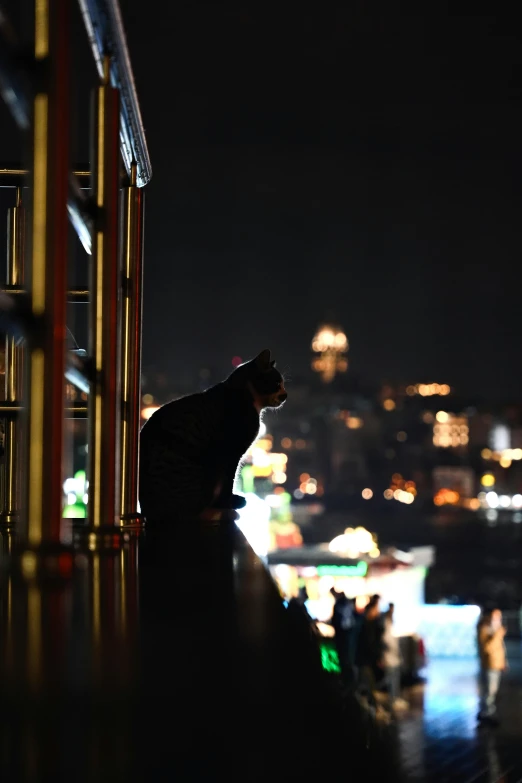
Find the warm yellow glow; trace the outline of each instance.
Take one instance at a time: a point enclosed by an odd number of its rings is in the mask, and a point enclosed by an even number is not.
[[[433,396],[446,396],[450,394],[451,390],[450,386],[446,384],[430,383],[432,384],[416,384],[415,386],[411,385],[406,388],[406,393],[410,396],[418,394],[424,397]]]
[[[387,492],[391,492],[393,498],[401,503],[410,504],[414,502],[414,494],[410,489],[408,491],[398,488],[394,490],[387,490]],[[385,495],[386,498],[386,492]]]
[[[386,489],[383,494],[384,494],[384,498],[387,500],[391,500],[393,497],[393,490],[389,489]]]
[[[436,506],[449,505],[458,505],[460,500],[460,496],[458,492],[451,490],[447,488],[441,488],[436,494],[434,498],[434,502]]]
[[[492,457],[492,452],[489,448],[485,448],[481,451],[481,455],[482,459],[486,460],[490,460]]]
[[[268,477],[272,475],[272,468],[271,464],[266,466],[252,465],[252,475],[256,477]]]
[[[42,505],[41,507],[45,455],[44,432],[45,409],[43,393],[43,383],[45,368],[45,359],[43,350],[39,348],[32,351],[31,357],[30,390],[31,415],[29,422],[29,474],[31,478],[29,498],[29,526],[28,535],[30,543],[35,546],[41,544],[42,532]]]
[[[251,449],[252,465],[254,466],[261,467],[265,467],[272,466],[271,454],[270,454],[262,448],[256,446]]]
[[[367,488],[363,489],[362,494],[363,499],[368,500],[372,498],[373,496],[373,492],[370,488]]]
[[[383,408],[388,411],[392,411],[396,408],[396,404],[394,400],[390,398],[383,400]]]
[[[301,482],[305,482],[309,480],[310,479],[310,475],[307,473],[302,473],[299,478],[299,479]]]
[[[30,551],[27,551],[22,554],[21,559],[21,569],[23,574],[27,579],[31,579],[35,576],[37,569],[38,562],[36,554]]]
[[[348,341],[346,335],[335,327],[331,326],[323,326],[315,335],[312,342],[312,349],[316,352],[323,352],[332,349],[342,352],[346,351],[348,348]]]
[[[349,416],[346,420],[346,426],[350,429],[357,429],[362,427],[363,426],[363,422],[361,418],[354,416]]]
[[[493,474],[487,473],[482,476],[481,480],[481,484],[486,487],[490,487],[494,486],[495,482],[495,478]]]
[[[284,448],[291,448],[292,444],[292,440],[290,438],[286,437],[281,440],[281,446]]]
[[[272,479],[274,483],[281,484],[285,483],[287,479],[287,475],[285,472],[281,471],[275,471],[272,475]]]
[[[342,535],[337,536],[329,543],[329,550],[333,552],[338,552],[344,554],[348,557],[356,558],[360,555],[369,553],[377,548],[377,541],[374,534],[362,527],[354,528],[347,528]]]
[[[452,413],[448,413],[444,411],[439,411],[436,415],[437,422],[433,427],[433,443],[435,447],[447,448],[451,447],[456,448],[467,445],[469,441],[469,429],[466,416],[457,416]]]
[[[313,351],[319,355],[312,360],[312,367],[315,371],[320,373],[324,382],[328,383],[332,381],[338,372],[345,372],[349,366],[345,355],[348,350],[348,341],[346,336],[342,330],[332,325],[322,325],[314,336],[311,346]]]
[[[470,498],[468,505],[471,510],[478,510],[480,507],[480,501],[476,498],[472,498],[471,500]]]
[[[152,416],[154,412],[158,410],[160,406],[149,406],[141,409],[141,417],[146,420],[147,420]]]
[[[515,449],[505,449],[500,452],[492,452],[492,459],[500,462],[501,466],[505,467],[509,467],[512,461],[517,461],[522,459],[522,449],[517,448]]]

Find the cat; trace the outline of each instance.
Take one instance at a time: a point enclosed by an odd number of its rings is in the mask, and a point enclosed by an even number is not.
[[[227,511],[244,507],[246,499],[233,493],[235,476],[242,459],[258,435],[263,409],[281,407],[287,399],[283,376],[276,368],[269,349],[264,349],[253,359],[238,366],[225,380],[200,393],[191,394],[164,404],[144,424],[140,433],[140,470],[139,497],[141,512],[147,521],[237,518],[237,513]]]

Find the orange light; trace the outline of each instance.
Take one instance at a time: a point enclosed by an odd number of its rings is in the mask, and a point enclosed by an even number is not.
[[[141,411],[141,417],[146,420],[147,420],[158,410],[160,406],[150,406],[143,408]]]

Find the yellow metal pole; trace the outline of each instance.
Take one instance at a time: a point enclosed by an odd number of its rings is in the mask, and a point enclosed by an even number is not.
[[[118,255],[120,150],[119,145],[119,92],[109,85],[109,62],[107,58],[105,82],[94,93],[92,151],[93,193],[97,209],[97,217],[92,245],[93,250],[91,266],[91,304],[89,336],[89,352],[94,362],[95,378],[89,397],[89,424],[88,469],[89,490],[88,515],[90,530],[95,532],[106,526],[115,526],[119,520],[116,508],[119,491],[118,483],[119,475],[118,465],[119,439],[117,410],[119,401],[118,380],[118,283],[119,261]]]
[[[21,495],[20,490],[21,447],[20,424],[15,418],[6,419],[4,438],[3,488],[4,492],[2,512],[0,516],[0,524],[9,527],[15,523],[20,512]],[[16,188],[16,205],[8,210],[7,284],[21,286],[24,282],[24,258],[25,216],[21,200],[22,188]],[[23,384],[22,372],[23,362],[23,347],[17,345],[13,337],[7,336],[5,352],[5,401],[13,403],[21,400]]]
[[[67,205],[69,169],[68,150],[69,99],[68,14],[70,3],[66,0],[35,0],[35,63],[41,79],[33,101],[33,139],[31,245],[28,291],[35,329],[29,337],[27,390],[28,414],[28,466],[26,486],[27,534],[29,547],[35,548],[46,542],[59,543],[61,530],[64,399],[64,383],[66,332],[67,253],[68,236]]]
[[[142,524],[142,518],[138,511],[138,447],[140,422],[141,373],[142,301],[143,267],[143,221],[144,207],[142,190],[136,186],[136,166],[133,165],[130,185],[123,190],[123,239],[122,322],[121,339],[122,343],[121,362],[121,402],[120,415],[121,419],[120,440],[121,447],[120,520],[122,526]]]

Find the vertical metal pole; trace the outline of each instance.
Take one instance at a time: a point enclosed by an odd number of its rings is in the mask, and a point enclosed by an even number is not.
[[[143,224],[144,204],[142,190],[136,186],[136,165],[133,164],[130,185],[124,189],[123,218],[123,270],[121,392],[121,473],[120,496],[120,521],[122,525],[135,525],[140,523],[142,518],[138,511],[138,447],[140,422],[141,373],[142,317],[143,251]]]
[[[20,470],[21,466],[20,433],[20,423],[14,419],[8,419],[5,426],[4,441],[3,485],[4,489],[3,505],[0,517],[0,524],[9,527],[15,523],[20,512],[21,497],[20,492]],[[25,215],[21,200],[22,188],[16,188],[16,206],[8,209],[7,284],[24,286],[24,233]],[[5,400],[11,402],[20,401],[22,397],[23,379],[22,380],[23,350],[22,346],[17,346],[14,338],[7,335],[5,351]]]
[[[95,379],[89,398],[88,491],[89,495],[88,512],[90,528],[95,530],[105,526],[117,524],[116,500],[119,496],[117,463],[118,465],[119,443],[117,418],[118,406],[118,287],[119,180],[120,162],[119,137],[119,92],[109,85],[109,59],[105,63],[106,77],[104,83],[94,91],[93,100],[92,162],[93,192],[97,209],[97,218],[93,240],[93,255],[91,263],[91,283],[90,354],[94,361]]]
[[[32,315],[37,326],[29,342],[27,390],[28,414],[28,466],[26,487],[28,544],[35,548],[45,541],[58,543],[60,538],[62,503],[62,474],[66,324],[67,258],[68,226],[67,222],[69,89],[68,80],[69,69],[68,46],[70,31],[68,23],[69,0],[35,0],[35,53],[38,81],[33,107],[32,228],[31,262],[28,279]]]

